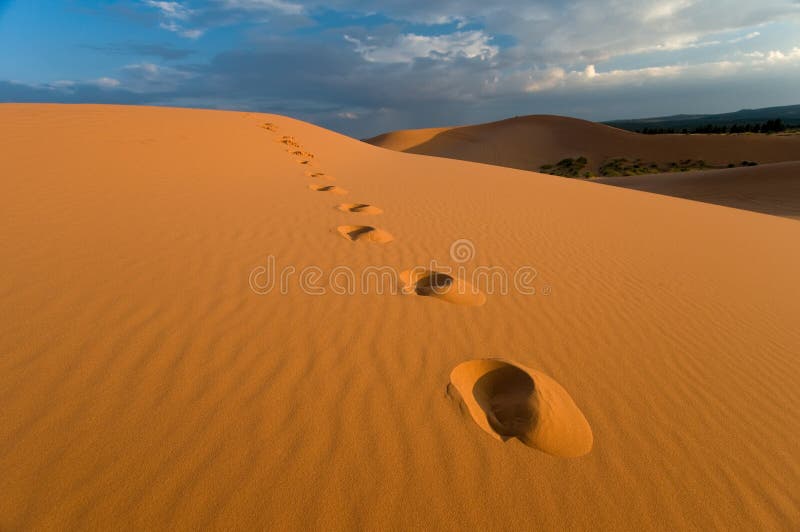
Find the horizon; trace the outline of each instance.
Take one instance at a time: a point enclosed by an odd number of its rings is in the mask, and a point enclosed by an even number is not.
[[[475,124],[534,114],[553,114],[595,121],[627,120],[685,114],[712,114],[797,104],[796,88],[800,83],[799,3],[788,0],[769,0],[756,5],[738,0],[647,2],[520,2],[513,0],[490,6],[469,2],[386,2],[365,8],[356,2],[293,2],[286,0],[207,0],[203,1],[103,0],[76,2],[0,0],[0,47],[9,51],[0,58],[0,102],[105,103],[225,109],[283,114],[362,139],[391,130]]]

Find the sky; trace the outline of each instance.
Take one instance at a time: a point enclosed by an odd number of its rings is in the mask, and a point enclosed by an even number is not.
[[[373,0],[296,1],[292,0],[0,0],[0,102],[82,102],[180,106],[270,112],[288,115],[361,138],[390,130],[468,124],[530,114],[561,114],[595,121],[686,113],[713,113],[800,103],[800,0]]]

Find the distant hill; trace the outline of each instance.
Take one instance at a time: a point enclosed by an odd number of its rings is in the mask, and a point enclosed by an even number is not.
[[[573,177],[601,176],[590,181],[755,211],[800,219],[800,134],[690,135],[644,135],[606,125],[565,117],[539,115],[514,118],[486,124],[458,127],[394,131],[366,140],[370,144],[407,153],[450,158]],[[772,119],[768,115],[741,115]],[[703,169],[699,173],[684,170]]]
[[[800,159],[800,135],[643,135],[602,124],[567,117],[534,115],[485,124],[458,127],[395,131],[367,139],[368,143],[397,151],[451,158],[521,169],[584,177],[586,172],[595,175],[619,175],[625,172],[602,171],[613,164],[628,166],[634,171],[654,165],[658,168],[646,172],[666,171],[675,166],[698,166],[725,167],[731,164],[738,166],[745,160],[761,164],[796,160]],[[570,168],[561,168],[568,163]]]
[[[614,127],[631,131],[640,131],[646,128],[657,128],[681,130],[686,129],[692,129],[708,125],[729,127],[735,125],[763,123],[769,120],[780,119],[789,126],[800,127],[800,105],[792,105],[757,109],[746,109],[730,113],[698,115],[677,115],[638,119],[609,121],[604,123]]]

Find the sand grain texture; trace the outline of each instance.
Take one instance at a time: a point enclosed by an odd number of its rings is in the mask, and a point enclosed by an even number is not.
[[[796,221],[635,191],[497,167],[386,151],[286,117],[232,112],[109,106],[0,105],[0,244],[3,256],[0,294],[0,529],[335,529],[556,530],[793,529],[800,520],[798,438],[800,315],[800,225]],[[452,370],[465,361],[500,356],[547,375],[566,390],[592,428],[594,447],[584,457],[565,459],[530,448],[514,437],[503,443],[482,431],[444,393]],[[424,297],[385,294],[305,295],[293,276],[287,294],[258,295],[248,286],[254,268],[267,266],[271,255],[277,268],[389,266],[400,269],[430,261],[457,266],[536,267],[536,295],[487,293],[482,307],[447,304]],[[395,236],[390,245],[351,244],[334,231],[339,225],[364,223],[364,217],[339,211],[340,196],[309,191],[306,170],[285,148],[282,138],[314,156],[314,170],[331,174],[360,201],[382,207],[379,223]],[[476,249],[472,261],[455,264],[449,258],[450,244],[468,238]]]

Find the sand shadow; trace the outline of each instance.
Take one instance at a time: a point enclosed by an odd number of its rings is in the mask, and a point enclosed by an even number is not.
[[[320,192],[328,192],[339,195],[343,195],[347,194],[347,190],[337,186],[333,185],[312,184],[308,186],[310,190]]]
[[[517,438],[527,444],[527,435],[533,432],[537,424],[539,404],[534,380],[529,374],[514,366],[509,365],[489,371],[477,380],[473,386],[472,393],[475,400],[484,412],[487,420],[492,429],[505,441],[511,438]]]
[[[351,241],[368,241],[382,244],[390,242],[393,240],[393,236],[389,233],[383,230],[371,226],[349,225],[338,226],[337,229],[338,233],[345,238]]]
[[[375,215],[382,214],[383,210],[375,206],[369,204],[359,203],[355,203],[353,204],[342,204],[336,207],[337,209],[343,212],[351,213],[356,214]]]
[[[404,293],[412,293],[420,296],[436,298],[449,303],[465,306],[480,306],[486,303],[486,295],[472,285],[463,280],[438,271],[417,268],[402,272],[399,277],[405,285]]]

